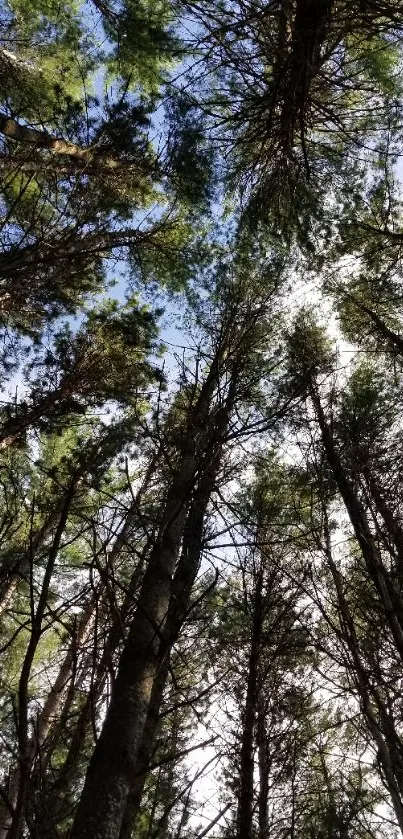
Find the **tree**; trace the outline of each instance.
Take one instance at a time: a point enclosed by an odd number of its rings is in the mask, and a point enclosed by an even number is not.
[[[316,458],[315,469],[320,476],[319,502],[322,507],[322,547],[335,590],[337,618],[324,613],[342,645],[345,666],[351,678],[354,692],[358,695],[364,719],[377,750],[377,759],[390,794],[398,823],[402,827],[400,749],[400,735],[392,708],[392,697],[388,698],[389,687],[384,668],[390,673],[390,655],[399,669],[401,659],[400,626],[400,595],[396,565],[400,529],[398,521],[378,483],[385,454],[385,435],[393,437],[396,414],[393,390],[382,389],[380,380],[369,366],[362,365],[352,376],[349,389],[345,393],[339,413],[335,413],[335,393],[330,393],[330,417],[319,377],[331,373],[332,361],[323,333],[314,323],[301,319],[291,337],[293,374],[303,378],[315,413],[321,451]],[[334,554],[330,513],[331,488],[325,489],[328,480],[342,500],[355,538],[357,554],[350,571],[360,594],[355,592]],[[379,657],[379,633],[385,638],[385,654],[388,664]],[[370,605],[370,612],[353,604],[358,596]],[[329,478],[323,478],[323,462],[328,466]]]
[[[3,839],[85,837],[112,839],[269,839],[394,839],[403,829],[402,663],[403,659],[401,383],[401,199],[399,183],[402,36],[401,1],[261,0],[174,2],[167,0],[65,0],[5,0],[0,6],[0,209],[2,240],[0,259],[0,724],[0,834]]]
[[[393,131],[393,103],[401,96],[395,65],[401,40],[398,3],[372,3],[365,11],[359,2],[354,7],[354,26],[351,7],[326,0],[316,3],[305,0],[278,3],[258,2],[221,3],[218,9],[208,1],[201,3],[186,3],[187,7],[197,22],[197,37],[202,39],[205,49],[206,72],[198,86],[199,98],[217,126],[221,139],[223,131],[232,151],[231,167],[236,186],[241,188],[251,219],[268,219],[284,232],[296,231],[300,242],[314,247],[313,223],[322,217],[329,191],[342,192],[344,168],[351,186],[351,161],[366,154],[371,138],[386,125]]]
[[[241,273],[240,282],[226,283],[229,298],[218,317],[212,337],[211,357],[206,375],[191,391],[190,411],[185,417],[185,429],[165,497],[154,545],[151,551],[136,610],[120,662],[113,693],[103,728],[92,757],[72,830],[72,838],[84,835],[90,825],[95,835],[119,835],[133,775],[136,771],[142,736],[156,681],[186,612],[199,561],[198,543],[193,547],[193,540],[203,526],[206,508],[218,477],[223,449],[229,432],[231,420],[238,399],[252,396],[250,389],[251,360],[258,350],[258,344],[266,330],[267,307],[271,296],[264,295],[260,308],[251,313],[249,292],[243,297],[244,278]],[[95,790],[104,791],[95,804]],[[187,527],[191,541],[187,548]],[[185,553],[180,556],[181,543]]]
[[[26,383],[29,389],[26,398],[17,405],[6,407],[0,433],[0,447],[4,448],[23,439],[28,430],[36,428],[53,428],[68,415],[83,415],[88,410],[99,409],[110,403],[123,407],[131,407],[134,423],[135,414],[145,408],[147,388],[160,377],[157,369],[149,363],[148,356],[157,349],[154,342],[157,329],[152,314],[132,300],[119,310],[116,302],[110,302],[98,310],[93,309],[75,336],[67,325],[54,334],[52,344],[41,354],[40,347],[25,369]]]

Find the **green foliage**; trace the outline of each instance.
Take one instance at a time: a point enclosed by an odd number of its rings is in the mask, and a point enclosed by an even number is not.
[[[108,59],[109,71],[113,77],[117,73],[128,86],[134,88],[138,86],[143,90],[146,96],[152,98],[158,96],[162,82],[167,76],[167,72],[172,64],[173,56],[179,52],[181,44],[174,27],[175,17],[173,4],[167,0],[123,0],[111,5],[107,15],[103,14],[102,4],[100,4],[104,28],[107,36],[113,46],[112,54]]]
[[[176,194],[192,207],[199,207],[210,203],[213,197],[214,179],[214,152],[212,144],[206,139],[206,121],[191,102],[183,96],[169,100],[167,110],[168,136],[167,154],[170,178]]]
[[[75,834],[72,824],[89,765],[106,792],[90,802],[96,832],[105,830],[99,807],[122,810],[113,790],[145,783],[132,830],[113,824],[112,839],[193,839],[207,834],[219,839],[395,839],[394,820],[403,831],[402,718],[403,603],[402,310],[401,82],[402,0],[253,2],[148,0],[1,0],[0,5],[0,208],[2,239],[0,258],[0,730],[0,830],[10,839]],[[141,671],[115,718],[116,683]],[[183,338],[158,332],[164,305],[167,320],[184,323]],[[249,795],[249,826],[240,836],[239,815]],[[100,750],[109,729],[113,735],[109,761]]]
[[[70,109],[83,109],[83,83],[88,83],[90,75],[96,66],[96,60],[82,23],[81,3],[71,1],[62,4],[48,0],[24,3],[19,0],[1,3],[0,16],[5,32],[5,46],[0,49],[0,88],[2,101],[9,98],[13,111],[37,123],[47,123],[54,128]],[[17,46],[14,52],[13,41]]]
[[[310,308],[300,311],[296,316],[293,327],[288,336],[287,370],[285,379],[287,388],[291,394],[298,395],[303,394],[319,377],[324,381],[334,369],[336,355],[333,343],[327,334],[326,329],[317,322],[314,310]]]

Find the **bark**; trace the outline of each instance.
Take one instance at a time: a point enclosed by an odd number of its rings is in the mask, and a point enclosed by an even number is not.
[[[11,71],[16,69],[20,71],[29,72],[31,68],[29,62],[18,56],[16,54],[2,46],[0,46],[0,62],[3,62],[7,70]],[[4,73],[4,67],[3,70]]]
[[[110,21],[116,28],[118,31],[119,23],[119,18],[117,14],[108,7],[107,3],[103,2],[103,0],[91,0],[96,9]]]
[[[271,117],[275,112],[279,93],[282,100],[280,120],[278,131],[282,151],[285,156],[290,158],[294,155],[295,135],[299,129],[308,176],[309,176],[309,164],[305,146],[306,114],[312,81],[320,70],[321,62],[321,48],[326,36],[333,0],[297,0],[294,19],[291,24],[292,35],[289,50],[279,49],[279,59],[276,66],[274,93],[271,109]]]
[[[184,463],[180,474],[174,484],[167,500],[163,525],[156,545],[152,552],[127,642],[123,651],[110,704],[102,731],[91,759],[84,788],[71,835],[72,839],[83,838],[90,835],[95,839],[118,837],[133,776],[137,767],[137,758],[151,697],[153,685],[160,662],[160,638],[167,615],[170,593],[170,579],[180,545],[186,511],[185,487],[191,482],[193,469],[189,469],[190,464]]]
[[[119,839],[130,839],[135,821],[139,811],[147,772],[152,754],[166,679],[169,671],[169,653],[177,638],[189,607],[192,590],[199,568],[203,544],[203,532],[205,516],[209,499],[214,487],[218,465],[216,457],[196,493],[188,515],[184,533],[182,553],[173,581],[171,600],[166,625],[164,642],[166,649],[166,655],[156,675],[139,753],[136,777],[129,793]]]
[[[121,161],[119,166],[107,165],[110,158],[106,158],[100,154],[94,156],[92,162],[86,162],[81,159],[72,157],[61,159],[44,157],[30,151],[29,156],[21,156],[14,154],[0,154],[0,171],[10,175],[10,181],[14,176],[16,172],[21,172],[32,178],[39,175],[52,176],[53,181],[59,178],[74,181],[81,175],[92,178],[108,178],[112,183],[118,173],[121,181],[125,178],[130,180],[130,184],[134,187],[139,184],[139,180],[152,176],[151,163],[147,169],[138,162],[130,161]]]
[[[35,803],[34,821],[38,828],[37,832],[41,839],[54,839],[58,834],[57,825],[71,814],[70,790],[73,784],[79,775],[80,762],[85,754],[88,732],[91,725],[93,707],[101,696],[106,678],[106,672],[99,675],[85,699],[84,704],[79,714],[69,746],[68,752],[65,761],[59,771],[56,779],[52,785],[47,783],[43,785],[42,793]]]
[[[155,791],[153,805],[154,813],[161,803],[164,807],[161,817],[152,820],[149,829],[149,834],[152,839],[171,839],[171,834],[169,830],[169,822],[172,809],[178,798],[182,798],[182,791],[178,794],[174,792],[174,782],[175,778],[174,761],[170,761],[166,764],[162,763],[159,768],[159,781]],[[166,742],[171,753],[175,754],[178,750],[179,725],[178,714],[174,712],[170,729],[166,736]]]
[[[60,667],[58,675],[48,695],[42,711],[39,716],[36,723],[34,736],[32,739],[32,749],[34,753],[42,746],[49,732],[52,721],[56,718],[64,698],[66,689],[72,677],[74,665],[77,655],[88,637],[95,609],[95,604],[92,599],[80,617],[77,628],[72,637],[71,643],[64,659]]]
[[[252,632],[247,675],[246,695],[243,719],[240,758],[240,782],[238,798],[237,823],[237,839],[253,839],[254,774],[254,733],[258,704],[258,669],[261,641],[263,614],[262,590],[263,586],[263,574],[260,569],[257,580],[254,600]]]
[[[392,540],[395,546],[398,561],[399,571],[403,573],[403,528],[386,502],[376,480],[367,469],[363,469],[363,473],[366,480],[373,500],[376,508],[382,518],[387,530],[389,536]]]
[[[403,339],[400,335],[390,328],[374,310],[360,301],[352,293],[343,290],[344,295],[361,311],[365,313],[370,319],[375,327],[376,331],[390,346],[394,348],[399,355],[403,355]]]
[[[15,590],[21,580],[27,579],[38,551],[43,547],[53,528],[57,523],[64,506],[64,497],[61,497],[56,507],[51,511],[42,527],[29,537],[29,544],[24,552],[13,565],[7,568],[2,568],[0,574],[0,617],[6,609]],[[146,489],[158,461],[158,453],[151,460],[141,487],[128,512],[122,527],[109,554],[109,562],[114,562],[127,542],[128,537],[138,515],[138,507],[140,496]],[[88,464],[82,464],[80,474],[84,473]],[[132,578],[128,591],[132,591],[134,583]]]
[[[259,826],[259,839],[269,839],[269,812],[268,808],[269,788],[269,764],[268,741],[266,729],[266,719],[264,711],[260,704],[258,711],[257,728],[258,762],[259,768],[259,799],[258,804]]]
[[[160,709],[165,685],[169,670],[169,659],[168,654],[160,667],[155,679],[152,692],[138,757],[136,775],[131,785],[126,804],[125,810],[119,835],[119,839],[131,839],[134,825],[140,809],[146,779],[153,751],[156,731],[158,726]]]
[[[29,740],[26,751],[26,760],[31,770],[36,758],[40,755],[46,739],[50,731],[52,724],[58,715],[68,688],[74,673],[74,664],[80,647],[84,644],[89,632],[91,622],[94,612],[94,604],[92,601],[82,615],[60,668],[56,679],[47,697],[42,710],[37,717],[34,734]],[[9,781],[9,798],[11,806],[15,806],[19,788],[21,776],[20,767],[16,766],[11,773]],[[2,814],[0,818],[1,825],[0,836],[7,835],[7,829],[11,828],[12,818]]]
[[[111,171],[128,169],[133,164],[119,159],[111,155],[104,154],[98,146],[82,147],[61,137],[56,137],[46,131],[31,128],[0,112],[0,133],[14,141],[32,146],[38,149],[44,149],[55,155],[67,156],[80,163],[94,165],[98,168]]]
[[[215,389],[219,383],[221,362],[226,352],[226,343],[223,339],[190,417],[181,458],[167,495],[161,523],[145,574],[136,610],[121,658],[110,704],[102,731],[90,762],[83,791],[71,833],[71,839],[86,839],[90,834],[93,839],[118,839],[120,833],[133,780],[138,770],[139,754],[155,681],[160,667],[168,651],[164,642],[173,590],[173,576],[184,533],[189,505],[198,474],[206,470],[205,459],[214,440],[215,427],[212,430],[211,402]]]

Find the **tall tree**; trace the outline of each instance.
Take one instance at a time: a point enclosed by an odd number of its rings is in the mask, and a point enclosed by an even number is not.
[[[241,273],[239,280],[226,281],[227,299],[218,309],[212,333],[207,373],[190,391],[191,400],[169,484],[167,488],[156,538],[149,558],[137,607],[120,662],[113,693],[103,728],[87,773],[86,781],[72,829],[72,836],[83,836],[90,826],[95,836],[119,836],[133,774],[136,770],[141,740],[156,679],[183,619],[198,566],[199,550],[193,557],[193,545],[187,546],[186,533],[191,521],[190,536],[196,536],[203,523],[205,510],[214,489],[222,464],[223,448],[230,434],[231,422],[236,407],[246,400],[250,402],[256,387],[256,363],[262,336],[270,334],[267,318],[271,294],[262,293],[260,306],[251,311],[251,290],[245,290],[245,276]],[[95,790],[104,791],[95,804]],[[184,556],[180,556],[181,543],[186,549]],[[176,593],[177,574],[180,589]]]

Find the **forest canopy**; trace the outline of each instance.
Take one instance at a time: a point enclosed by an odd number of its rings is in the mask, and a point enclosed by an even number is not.
[[[399,839],[403,826],[403,0],[51,0],[0,0],[0,839]]]

